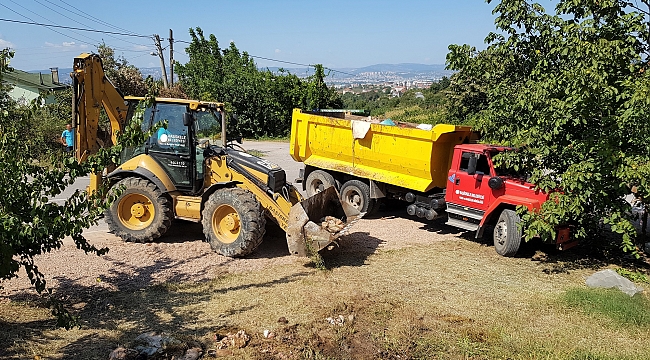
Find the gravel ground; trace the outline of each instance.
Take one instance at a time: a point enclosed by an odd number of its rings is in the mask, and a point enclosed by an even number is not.
[[[103,256],[87,255],[76,247],[71,239],[66,239],[61,249],[37,257],[36,264],[45,275],[48,287],[58,287],[58,291],[65,291],[66,285],[79,285],[124,290],[134,290],[163,282],[206,281],[227,273],[253,271],[276,265],[299,263],[306,263],[306,259],[289,256],[283,231],[273,224],[268,225],[264,242],[252,255],[242,259],[232,259],[214,253],[205,241],[200,224],[178,220],[164,237],[153,243],[126,243],[108,232],[107,225],[103,222],[85,232],[87,239],[96,246],[109,248],[109,253]],[[456,238],[459,231],[440,222],[427,223],[414,219],[409,219],[404,208],[384,208],[376,217],[359,221],[348,235],[340,241],[341,247],[331,256],[338,256],[348,252],[356,254],[361,252],[362,260],[379,249],[396,249],[416,244],[422,244]],[[266,159],[277,163],[287,170],[287,178],[292,180],[297,177],[301,164],[294,162],[288,154],[289,143],[273,142],[248,142],[245,147],[264,152]],[[0,298],[13,299],[33,293],[32,287],[25,273],[21,270],[20,277],[1,283]],[[83,178],[77,186],[81,189],[88,180]]]

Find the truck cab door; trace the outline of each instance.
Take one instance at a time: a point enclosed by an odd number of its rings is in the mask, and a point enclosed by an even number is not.
[[[194,139],[192,135],[191,126],[184,125],[183,116],[189,110],[187,105],[183,104],[163,103],[157,103],[154,110],[153,125],[166,120],[168,123],[166,129],[161,128],[149,138],[147,145],[148,152],[163,168],[178,190],[192,191],[194,183],[196,169],[195,164],[195,152]]]
[[[457,205],[464,208],[468,208],[477,210],[481,213],[487,210],[490,204],[492,191],[487,184],[491,176],[491,168],[486,154],[475,152],[456,150],[461,151],[460,158],[460,162],[457,167],[454,166],[449,172],[449,184],[446,199],[447,203]],[[468,172],[469,163],[472,156],[477,156],[476,169],[476,173],[471,175]]]

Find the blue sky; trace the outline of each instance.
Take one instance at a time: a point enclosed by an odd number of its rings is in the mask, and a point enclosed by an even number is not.
[[[493,4],[487,4],[483,0],[321,1],[245,1],[117,1],[41,0],[0,0],[0,18],[113,31],[120,31],[97,22],[94,18],[136,34],[149,35],[156,33],[167,39],[170,28],[174,30],[174,39],[189,40],[188,28],[201,27],[206,34],[214,33],[223,48],[232,40],[239,48],[257,56],[306,64],[320,63],[333,68],[359,67],[380,63],[406,63],[443,64],[450,43],[467,43],[481,47],[488,32],[494,30]],[[10,46],[17,51],[11,66],[25,70],[45,69],[55,66],[66,68],[71,67],[73,57],[84,51],[93,51],[96,44],[103,40],[129,61],[139,67],[159,66],[157,58],[149,54],[153,49],[153,40],[146,38],[116,36],[58,29],[61,34],[39,26],[8,23],[0,21],[0,47]],[[185,63],[184,43],[175,43],[176,59]],[[278,63],[257,59],[259,66],[284,66]]]

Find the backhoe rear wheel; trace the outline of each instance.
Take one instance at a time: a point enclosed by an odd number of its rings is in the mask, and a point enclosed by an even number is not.
[[[495,249],[498,254],[503,256],[510,257],[514,256],[519,249],[522,237],[522,231],[519,226],[521,220],[515,211],[508,209],[504,209],[500,215],[496,225],[494,226],[493,237]]]
[[[105,213],[105,219],[111,232],[126,241],[139,242],[150,242],[162,236],[170,228],[173,217],[173,210],[170,200],[151,182],[144,179],[131,177],[118,181],[113,187],[124,186],[124,190]]]
[[[241,257],[249,254],[255,250],[262,242],[265,231],[266,219],[260,203],[252,193],[239,188],[224,188],[213,193],[205,203],[202,213],[202,223],[204,233],[213,250],[222,255],[230,257]]]

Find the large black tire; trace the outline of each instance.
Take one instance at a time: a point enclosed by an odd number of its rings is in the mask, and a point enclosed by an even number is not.
[[[336,186],[336,182],[333,176],[327,172],[322,170],[315,170],[310,172],[306,180],[306,191],[307,197],[311,197],[332,186]]]
[[[222,255],[230,257],[241,257],[249,254],[255,250],[262,242],[265,231],[266,219],[260,203],[252,193],[239,188],[226,188],[215,191],[205,203],[202,213],[202,221],[203,229],[206,239],[210,244],[213,250]]]
[[[375,210],[377,202],[376,199],[370,199],[370,187],[365,183],[358,180],[350,180],[341,185],[340,195],[341,201],[345,202],[363,213],[371,213]]]
[[[162,236],[169,229],[174,215],[170,199],[157,188],[155,184],[145,179],[130,177],[121,180],[113,186],[117,188],[124,186],[124,190],[105,213],[105,219],[110,231],[126,241],[139,242],[150,242]]]
[[[522,232],[519,226],[521,220],[514,210],[504,209],[500,215],[493,232],[493,239],[496,252],[500,255],[508,257],[511,257],[515,255],[519,249],[522,237]]]

